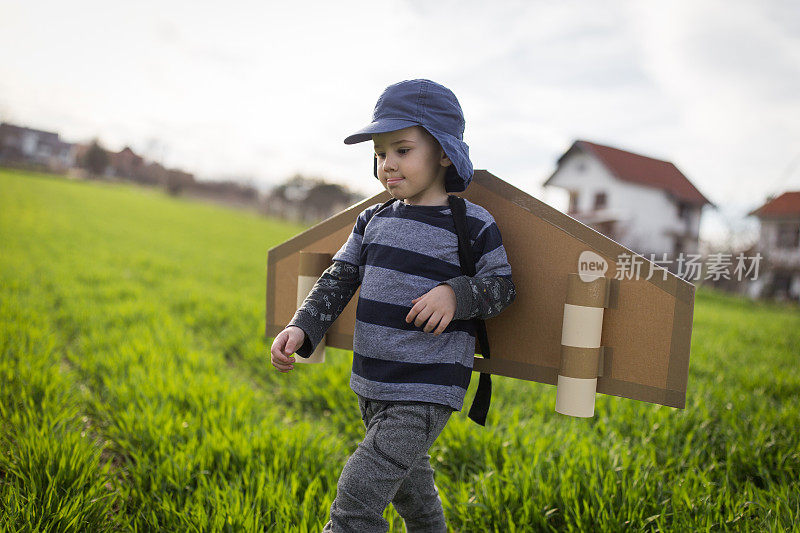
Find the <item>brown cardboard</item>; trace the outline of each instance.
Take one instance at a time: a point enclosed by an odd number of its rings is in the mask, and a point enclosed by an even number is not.
[[[609,278],[601,277],[591,281],[587,282],[582,281],[578,275],[573,273],[568,275],[566,298],[566,303],[576,305],[596,307],[608,307],[609,305],[611,284]]]
[[[468,190],[458,195],[487,209],[494,217],[502,235],[517,293],[516,300],[498,316],[486,321],[492,359],[475,357],[473,371],[554,384],[560,367],[562,323],[570,274],[578,272],[578,259],[582,251],[589,250],[605,259],[608,291],[604,303],[602,376],[598,378],[597,392],[681,408],[685,405],[695,285],[666,272],[639,255],[642,264],[639,279],[616,279],[618,254],[635,254],[596,231],[483,170],[476,170]],[[369,206],[389,200],[389,192],[383,191],[318,224],[267,252],[266,336],[273,337],[286,326],[295,312],[299,250],[335,254],[346,240],[359,213]],[[327,332],[327,346],[351,350],[359,291]]]
[[[568,346],[562,345],[561,366],[560,375],[576,378],[588,379],[597,377],[602,374],[600,367],[602,348],[588,348]]]
[[[303,276],[311,276],[318,277],[322,275],[327,268],[331,265],[333,254],[302,251],[299,254],[298,275]]]

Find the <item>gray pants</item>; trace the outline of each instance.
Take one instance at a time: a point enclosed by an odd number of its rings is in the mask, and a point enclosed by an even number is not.
[[[390,501],[404,520],[408,532],[446,532],[446,523],[428,451],[447,423],[453,411],[450,406],[425,402],[367,400],[359,395],[358,400],[367,433],[346,463],[337,484],[337,494],[331,506],[330,517],[322,532],[349,533],[387,532],[389,523],[382,516]]]

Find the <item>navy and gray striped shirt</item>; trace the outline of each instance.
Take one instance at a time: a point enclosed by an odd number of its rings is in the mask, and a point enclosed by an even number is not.
[[[353,391],[366,398],[401,401],[427,401],[451,406],[455,410],[461,410],[472,370],[476,338],[474,318],[491,318],[512,303],[516,296],[509,266],[497,223],[485,208],[465,200],[468,231],[476,265],[476,276],[461,275],[458,254],[458,239],[449,205],[435,206],[410,205],[398,200],[372,217],[381,204],[372,205],[361,212],[347,241],[333,257],[333,263],[320,278],[290,323],[304,330],[307,339],[296,354],[306,357],[312,353],[327,329],[339,315],[360,285],[361,289],[356,311],[353,358],[350,386]],[[405,321],[414,300],[443,282],[450,285],[456,294],[457,307],[455,317],[439,336]]]

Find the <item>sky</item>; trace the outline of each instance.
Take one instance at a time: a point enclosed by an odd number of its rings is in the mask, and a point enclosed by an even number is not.
[[[374,104],[385,87],[402,79],[429,78],[451,88],[459,100],[466,118],[465,136],[474,168],[486,170],[555,207],[566,209],[566,193],[541,184],[555,171],[557,159],[579,138],[673,162],[718,209],[705,208],[700,232],[703,240],[753,239],[758,224],[745,213],[762,204],[770,194],[800,189],[800,10],[793,1],[498,1],[276,2],[143,0],[135,2],[0,0],[0,120],[57,132],[68,142],[84,142],[96,136],[108,150],[129,146],[150,159],[195,173],[197,179],[234,179],[251,182],[264,191],[298,172],[336,182],[369,196],[383,190],[372,176],[372,142],[344,145],[343,138],[370,122]]]

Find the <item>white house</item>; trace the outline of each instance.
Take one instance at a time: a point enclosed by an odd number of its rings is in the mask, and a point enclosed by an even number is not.
[[[6,162],[11,163],[29,163],[42,165],[57,171],[63,171],[72,166],[74,162],[74,146],[70,143],[63,142],[57,133],[33,129],[6,123],[0,123],[0,163]]]
[[[557,168],[543,185],[563,188],[569,192],[570,198],[567,214],[637,253],[649,258],[652,253],[658,262],[666,252],[667,261],[677,261],[679,254],[699,254],[699,228],[702,209],[706,204],[713,206],[672,163],[584,140],[576,140],[557,161]],[[672,272],[672,265],[664,265]]]
[[[759,239],[755,246],[755,250],[761,253],[764,259],[762,268],[758,278],[749,285],[749,294],[754,297],[765,296],[783,298],[800,299],[800,191],[789,191],[770,199],[764,204],[748,214],[758,217],[760,224]]]

